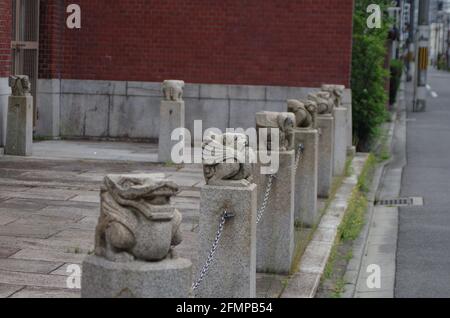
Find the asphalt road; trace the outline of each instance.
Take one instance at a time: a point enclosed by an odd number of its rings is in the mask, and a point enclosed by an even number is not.
[[[429,80],[432,90],[438,94],[437,98],[429,97],[427,110],[422,113],[411,113],[411,103],[408,103],[407,140],[407,165],[403,171],[401,196],[417,196],[424,197],[425,203],[424,207],[400,208],[396,272],[395,296],[400,298],[409,297],[450,297],[450,73],[432,71],[429,75]]]

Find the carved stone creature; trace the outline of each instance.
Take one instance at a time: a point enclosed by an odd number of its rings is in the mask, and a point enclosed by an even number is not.
[[[321,91],[320,92],[312,93],[311,92],[308,96],[308,100],[315,102],[317,105],[317,114],[322,115],[328,114],[332,114],[334,110],[335,105],[334,100],[332,96],[329,92]]]
[[[316,103],[310,100],[288,100],[288,112],[295,114],[296,120],[296,128],[316,128],[316,124],[317,110],[318,108]]]
[[[256,123],[258,131],[261,129],[267,129],[267,151],[285,151],[292,150],[294,145],[294,127],[296,122],[296,118],[293,113],[285,112],[269,112],[261,112],[256,114]],[[279,138],[279,149],[274,149],[272,138],[273,133],[274,135],[274,130],[278,130]]]
[[[29,96],[31,92],[31,84],[29,80],[29,77],[25,75],[15,75],[9,77],[9,86],[11,87],[12,91],[12,96],[19,96],[17,97]]]
[[[253,151],[249,146],[248,137],[244,134],[231,133],[219,134],[212,133],[205,138],[203,145],[204,177],[208,185],[229,185],[232,180],[236,184],[240,184],[244,186],[248,185],[252,180],[252,164],[255,159],[255,155]]]
[[[255,159],[255,155],[253,151],[249,146],[247,135],[234,133],[218,134],[212,133],[205,137],[203,144],[203,167],[206,184],[211,185],[230,185],[230,181],[235,181],[234,184],[248,186],[252,180],[252,164]]]
[[[344,94],[345,86],[341,85],[323,85],[322,87],[322,91],[330,93],[332,98],[333,98],[334,104],[336,108],[341,106],[343,94]]]
[[[183,100],[183,91],[185,86],[185,82],[184,81],[174,80],[167,80],[163,82],[162,86],[162,90],[164,97],[167,101],[174,101],[179,102]]]
[[[182,216],[175,208],[170,205],[170,198],[179,192],[178,186],[171,182],[163,181],[161,175],[109,175],[104,178],[104,183],[101,189],[101,213],[96,230],[95,254],[114,262],[123,262],[142,261],[151,262],[160,261],[172,256],[172,247],[180,244],[182,240],[181,228]]]

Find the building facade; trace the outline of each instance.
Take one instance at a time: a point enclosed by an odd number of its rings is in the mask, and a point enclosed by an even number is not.
[[[353,0],[317,0],[313,1],[275,0],[232,0],[218,1],[196,0],[76,0],[41,0],[39,19],[39,54],[36,135],[48,137],[134,139],[157,139],[159,130],[160,83],[166,79],[180,79],[188,83],[185,91],[187,128],[192,129],[194,120],[203,120],[203,128],[214,127],[222,129],[233,127],[247,128],[254,125],[254,113],[261,110],[285,111],[287,98],[298,98],[324,83],[350,85],[351,64]],[[6,79],[11,72],[11,27],[15,0],[0,0],[0,105],[3,109],[3,119],[8,91]],[[67,11],[69,4],[78,4],[81,9],[81,28],[68,28],[66,22],[71,13]]]

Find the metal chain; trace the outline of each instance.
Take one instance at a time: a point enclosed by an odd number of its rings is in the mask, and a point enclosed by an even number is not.
[[[259,224],[263,217],[267,208],[267,207],[270,197],[272,187],[274,178],[275,178],[275,175],[271,174],[273,175],[269,175],[268,180],[268,182],[262,205],[258,212],[257,217],[257,222],[255,223]]]
[[[214,257],[220,242],[220,239],[222,235],[224,228],[226,222],[229,217],[228,212],[225,210],[222,215],[222,216],[217,233],[207,259],[200,273],[200,275],[198,279],[192,286],[193,291],[197,290],[207,275],[209,271],[209,269],[214,260]]]
[[[294,174],[295,176],[301,159],[304,152],[305,148],[303,144],[299,144],[297,151],[296,158],[295,168],[294,170]]]

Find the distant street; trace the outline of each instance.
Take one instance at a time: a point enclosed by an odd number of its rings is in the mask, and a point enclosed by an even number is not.
[[[403,174],[401,196],[415,196],[424,197],[425,203],[424,207],[400,208],[397,259],[397,266],[395,296],[400,298],[409,297],[450,297],[450,124],[450,73],[431,71],[429,75],[429,83],[431,87],[427,110],[422,113],[411,113],[411,104],[408,100],[407,141],[407,164]],[[410,83],[407,84],[407,99],[411,99],[412,91]]]

